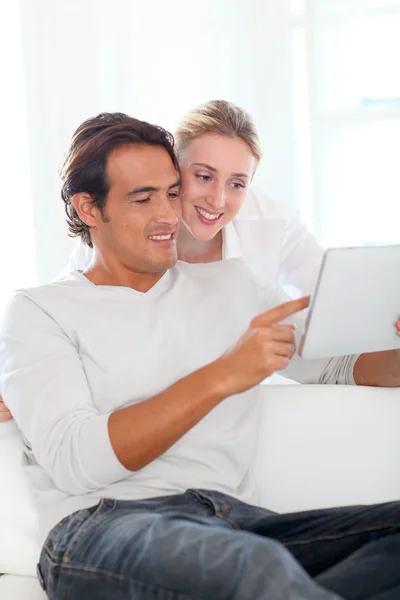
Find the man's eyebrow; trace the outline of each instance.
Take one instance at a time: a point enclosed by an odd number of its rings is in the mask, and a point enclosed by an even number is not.
[[[217,169],[206,163],[198,162],[192,163],[192,165],[196,166],[200,166],[204,167],[209,170],[213,172],[217,172]],[[243,173],[237,172],[239,173],[232,173],[231,176],[236,177],[249,178],[249,175],[245,174],[247,173]]]
[[[150,192],[154,192],[159,191],[159,188],[158,188],[151,186],[141,186],[143,187],[139,187],[132,190],[128,193],[128,196],[132,196],[141,193]]]
[[[140,193],[155,192],[160,191],[160,188],[152,186],[144,186],[133,189],[126,195],[131,196],[136,195]],[[181,185],[181,180],[179,179],[172,184],[168,187],[168,190],[177,187]]]
[[[169,190],[176,187],[180,187],[182,184],[182,182],[180,178],[176,180],[177,181],[173,183],[173,184],[168,187]]]

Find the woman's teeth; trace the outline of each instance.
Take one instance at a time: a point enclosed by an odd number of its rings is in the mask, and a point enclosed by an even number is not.
[[[205,219],[210,220],[214,220],[218,219],[221,215],[223,213],[216,214],[212,214],[198,207],[196,207],[196,209],[202,217],[203,216]]]

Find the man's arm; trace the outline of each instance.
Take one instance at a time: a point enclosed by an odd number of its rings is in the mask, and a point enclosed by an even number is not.
[[[301,299],[276,308],[263,318],[263,327],[258,327],[253,323],[236,345],[217,360],[180,380],[156,396],[109,414],[100,414],[93,401],[82,363],[77,348],[53,319],[24,292],[16,294],[7,309],[0,333],[0,379],[4,395],[18,425],[31,445],[36,459],[59,488],[71,494],[83,494],[127,477],[131,471],[140,469],[163,453],[183,436],[219,403],[229,396],[246,390],[256,385],[272,373],[285,367],[295,351],[293,330],[289,327],[275,326],[280,320],[307,305],[309,299]]]

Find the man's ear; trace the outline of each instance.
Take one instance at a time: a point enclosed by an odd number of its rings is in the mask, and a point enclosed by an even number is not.
[[[82,193],[77,193],[72,196],[71,201],[79,217],[84,223],[90,227],[96,227],[98,220],[99,212],[95,205],[91,196],[87,193],[81,192]]]

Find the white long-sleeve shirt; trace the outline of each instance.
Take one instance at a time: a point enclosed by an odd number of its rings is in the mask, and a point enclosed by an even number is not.
[[[252,186],[248,191],[245,201],[236,217],[223,230],[223,259],[241,258],[254,274],[258,280],[266,285],[271,281],[283,286],[292,286],[306,293],[312,293],[324,252],[312,234],[306,228],[297,211],[287,204],[269,195],[260,188]],[[73,252],[66,272],[77,269],[83,271],[88,267],[92,256],[92,249],[79,241]]]
[[[23,435],[29,460],[28,474],[36,491],[43,539],[51,528],[66,515],[97,503],[101,497],[137,499],[181,492],[191,487],[215,489],[254,502],[252,483],[248,475],[256,447],[260,408],[259,387],[226,399],[161,456],[137,472],[128,471],[118,460],[112,448],[107,427],[109,415],[114,411],[154,396],[181,378],[216,359],[238,340],[255,315],[287,298],[272,286],[261,289],[240,259],[195,265],[180,262],[170,270],[146,293],[119,286],[96,286],[78,271],[58,282],[16,292],[8,305],[0,331],[0,390]],[[296,355],[285,373],[300,382],[353,383],[354,357],[306,362]],[[298,332],[303,330],[303,318],[297,316]]]

